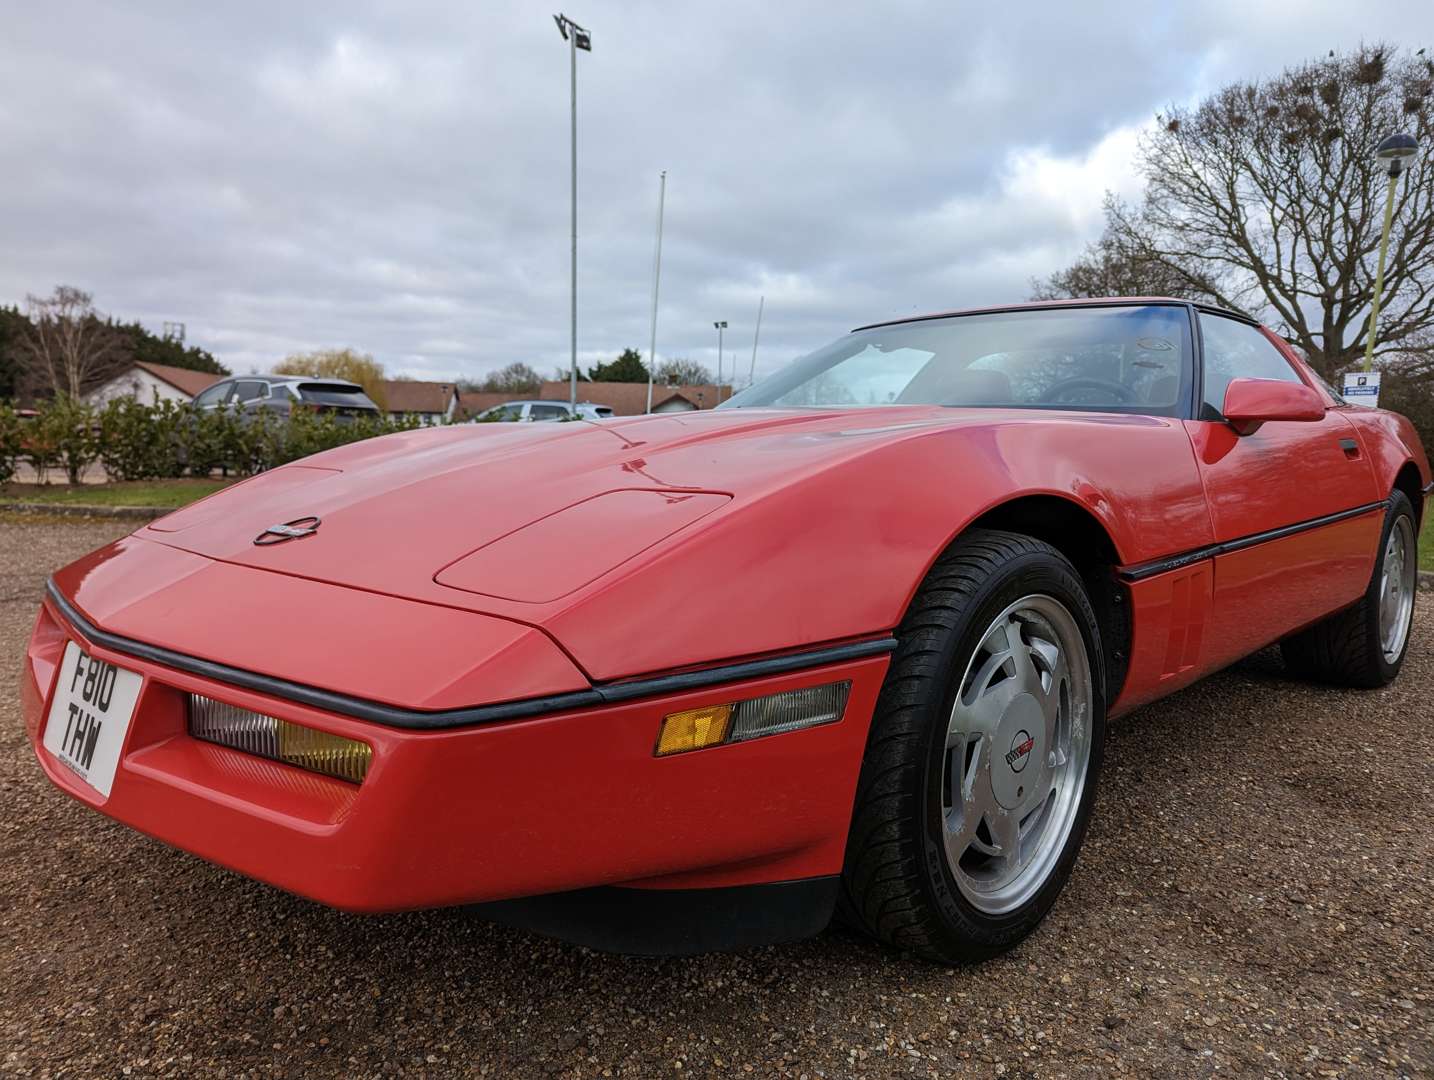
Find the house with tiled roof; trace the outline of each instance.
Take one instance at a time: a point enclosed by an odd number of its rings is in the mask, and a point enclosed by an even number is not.
[[[426,424],[442,423],[452,421],[458,409],[459,399],[458,388],[452,383],[431,382],[415,380],[384,380],[381,385],[384,405],[389,415],[394,418],[416,417]]]
[[[90,405],[99,406],[117,398],[130,397],[146,405],[166,400],[184,404],[224,376],[216,374],[144,361],[134,361],[85,395],[85,399]]]
[[[648,384],[617,382],[579,382],[578,401],[607,406],[618,416],[642,415],[647,411]],[[724,401],[733,396],[731,386],[697,385],[666,385],[658,383],[652,387],[652,412],[659,413],[713,408],[719,400]],[[539,394],[532,396],[546,400],[569,401],[570,388],[568,382],[554,381],[544,383]]]

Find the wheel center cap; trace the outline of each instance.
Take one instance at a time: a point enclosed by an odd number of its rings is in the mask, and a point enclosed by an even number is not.
[[[1023,803],[1037,785],[1042,771],[1041,765],[1044,755],[1044,717],[1039,704],[1031,694],[1022,694],[1014,698],[1006,710],[993,741],[993,758],[990,768],[991,783],[996,800],[1007,809],[1014,809]]]

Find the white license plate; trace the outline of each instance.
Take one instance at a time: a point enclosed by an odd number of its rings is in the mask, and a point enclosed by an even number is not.
[[[101,794],[108,797],[142,682],[142,676],[91,656],[75,643],[68,641],[46,723],[43,745],[53,756]]]

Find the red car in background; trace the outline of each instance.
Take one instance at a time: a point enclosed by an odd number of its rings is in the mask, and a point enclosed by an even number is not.
[[[266,473],[170,515],[54,574],[25,659],[24,714],[41,768],[74,799],[169,843],[290,891],[357,913],[479,903],[489,915],[607,949],[681,953],[788,939],[820,931],[837,907],[881,940],[942,961],[975,961],[1006,949],[1036,927],[1069,876],[1090,817],[1107,721],[1278,641],[1294,674],[1344,685],[1378,687],[1397,677],[1407,649],[1415,591],[1417,534],[1431,478],[1424,451],[1403,417],[1347,405],[1276,337],[1242,316],[1171,299],[1122,299],[975,311],[866,326],[706,412],[554,425],[468,425],[412,431],[346,446]]]

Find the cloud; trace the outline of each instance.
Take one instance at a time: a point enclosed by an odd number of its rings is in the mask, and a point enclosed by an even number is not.
[[[264,369],[294,349],[350,344],[416,376],[475,376],[517,359],[547,370],[566,362],[568,343],[568,55],[544,8],[366,0],[197,6],[176,0],[146,6],[64,3],[17,8],[6,17],[7,61],[0,69],[0,237],[0,303],[65,282],[91,289],[104,309],[154,324],[177,319],[235,370]],[[1320,1],[1282,11],[1225,0],[1174,7],[1120,0],[1101,9],[1057,3],[979,8],[893,0],[881,6],[734,1],[702,9],[647,0],[588,0],[575,16],[593,28],[594,53],[579,55],[579,346],[584,363],[647,343],[657,171],[669,170],[658,352],[716,363],[715,319],[729,320],[728,343],[747,351],[759,296],[767,296],[759,367],[770,367],[864,321],[1025,297],[1029,278],[1055,270],[1097,234],[1104,191],[1137,191],[1132,158],[1137,135],[1159,109],[1303,58],[1383,37],[1417,46],[1434,30],[1434,9],[1375,4],[1358,13]]]

